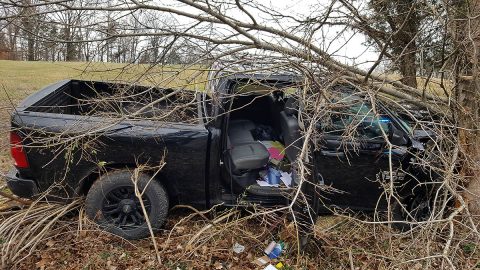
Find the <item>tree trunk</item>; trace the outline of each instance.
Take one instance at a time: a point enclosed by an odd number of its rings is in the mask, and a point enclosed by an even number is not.
[[[468,1],[459,1],[455,8],[455,20],[452,31],[456,49],[458,50],[455,82],[457,87],[456,92],[456,97],[458,106],[457,113],[459,124],[458,136],[463,158],[462,173],[467,180],[465,196],[471,214],[480,215],[480,84],[479,71],[480,35],[480,3],[477,1]]]
[[[399,65],[400,67],[400,71],[402,75],[401,82],[404,84],[414,88],[417,88],[417,82],[416,78],[417,76],[416,72],[417,68],[416,63],[416,46],[414,40],[413,42],[407,46],[407,47],[403,55],[400,56],[400,61]]]
[[[64,34],[66,42],[66,55],[65,60],[68,61],[75,61],[76,59],[76,44],[72,43],[73,39],[72,37],[73,35],[72,30],[70,25],[67,25],[64,30]]]
[[[402,75],[401,83],[417,89],[416,70],[417,72],[416,59],[417,45],[416,41],[418,30],[419,21],[417,11],[415,7],[415,1],[407,0],[409,1],[402,1],[396,6],[399,17],[396,18],[400,28],[398,33],[392,41],[398,43],[396,46],[398,46],[397,52],[399,57],[399,68]]]
[[[35,24],[39,22],[35,20],[34,15],[36,11],[34,6],[32,6],[31,0],[21,1],[24,6],[21,11],[22,18],[21,19],[22,29],[26,38],[27,44],[27,61],[35,61]]]
[[[31,34],[28,34],[27,43],[27,60],[30,61],[34,61],[35,59],[35,41]]]

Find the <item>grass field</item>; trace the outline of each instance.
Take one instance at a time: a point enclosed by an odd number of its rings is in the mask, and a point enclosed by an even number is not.
[[[137,82],[144,84],[176,88],[179,87],[203,89],[205,77],[205,73],[201,71],[199,73],[197,67],[190,67],[189,69],[179,66],[132,65],[125,64],[105,63],[65,62],[33,62],[0,60],[0,83],[2,90],[0,97],[5,97],[5,94],[15,97],[22,98],[44,86],[59,80],[68,79],[103,80]]]

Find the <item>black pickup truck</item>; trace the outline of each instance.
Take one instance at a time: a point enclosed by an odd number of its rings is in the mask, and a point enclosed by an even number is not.
[[[15,195],[28,198],[45,198],[49,200],[65,200],[84,195],[87,215],[108,230],[125,238],[133,239],[148,236],[148,231],[141,205],[144,205],[153,228],[158,230],[164,222],[169,208],[177,204],[184,204],[199,208],[208,208],[221,203],[228,206],[258,204],[272,207],[289,204],[289,196],[298,184],[294,163],[304,143],[302,130],[309,123],[302,123],[299,114],[301,103],[295,97],[295,91],[301,88],[298,78],[289,75],[235,74],[221,76],[208,82],[205,92],[184,91],[114,83],[67,80],[50,85],[25,99],[12,113],[11,150],[15,165],[7,177],[8,186]],[[422,151],[423,144],[418,141],[409,127],[396,113],[379,103],[377,107],[381,114],[373,114],[368,99],[360,95],[346,91],[339,100],[345,104],[340,113],[314,125],[322,136],[316,136],[309,154],[310,180],[318,185],[320,192],[312,192],[315,205],[322,205],[316,211],[327,211],[333,207],[366,211],[386,209],[387,199],[382,185],[393,179],[401,194],[403,209],[413,210],[425,200],[425,192],[414,188],[420,182],[430,180],[411,166],[412,157]],[[274,154],[277,158],[274,163],[292,182],[278,185],[277,175],[269,176]],[[345,140],[345,127],[355,119],[362,119],[358,126],[355,140]],[[135,195],[134,180],[143,193],[141,202]],[[386,147],[385,133],[395,146],[391,151]],[[272,143],[285,146],[285,150],[271,149]]]

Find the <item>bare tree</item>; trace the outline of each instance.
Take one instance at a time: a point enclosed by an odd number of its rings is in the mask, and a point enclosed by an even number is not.
[[[380,52],[380,57],[386,56],[391,60],[401,73],[402,77],[401,81],[406,85],[416,88],[417,84],[416,78],[417,76],[416,60],[417,46],[417,38],[420,26],[422,20],[420,11],[422,7],[421,1],[398,1],[394,0],[382,1],[373,0],[368,2],[369,9],[367,9],[363,15],[350,1],[341,0],[342,4],[346,7],[349,12],[346,18],[352,18],[352,23],[348,23],[353,27],[359,29],[369,37]]]
[[[34,16],[36,12],[36,8],[35,7],[30,0],[22,1],[19,13],[21,22],[22,32],[25,34],[23,35],[26,39],[26,58],[28,61],[32,61],[36,60],[36,51],[35,53],[36,38],[38,31],[38,26],[35,20],[36,16]]]

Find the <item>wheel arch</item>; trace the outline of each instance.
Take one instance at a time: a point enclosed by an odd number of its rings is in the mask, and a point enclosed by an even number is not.
[[[132,171],[138,168],[138,164],[122,164],[110,164],[107,166],[102,167],[96,170],[92,170],[89,174],[80,181],[77,187],[76,192],[76,196],[86,196],[95,181],[97,181],[101,176],[113,171],[126,170]],[[155,181],[159,181],[165,188],[170,202],[170,206],[177,204],[178,200],[174,187],[170,183],[162,171],[158,172],[157,173],[154,169],[141,171],[144,173],[154,177]]]

